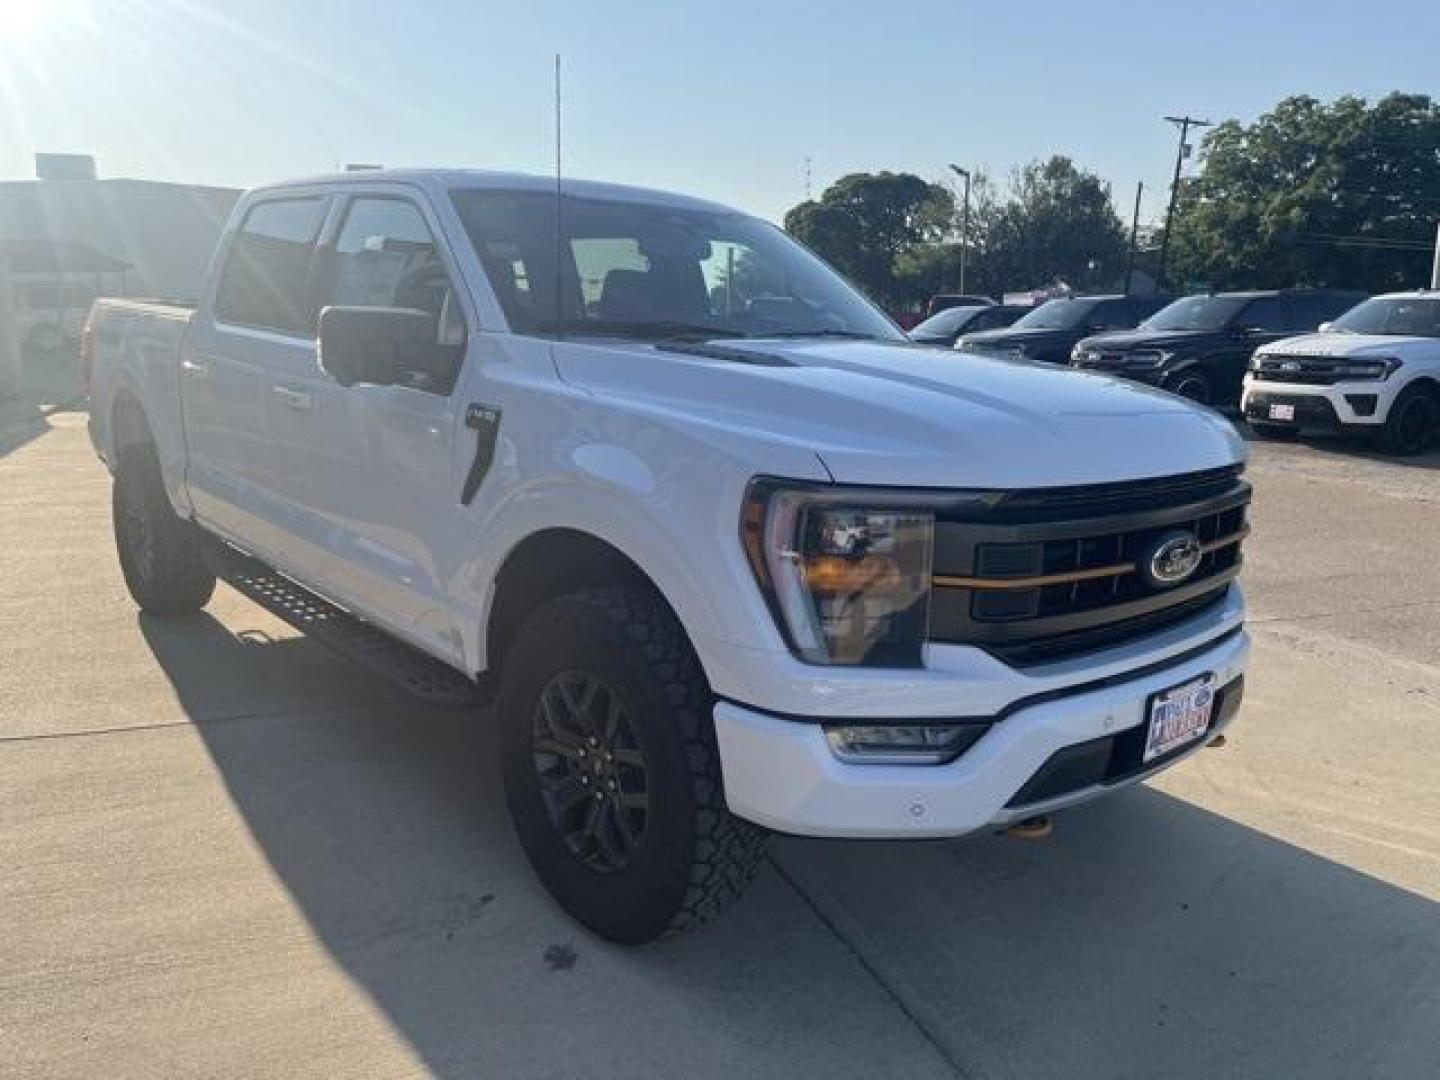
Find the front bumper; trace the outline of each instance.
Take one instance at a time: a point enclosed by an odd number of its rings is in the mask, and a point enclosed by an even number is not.
[[[833,754],[820,724],[787,719],[728,702],[716,704],[714,717],[729,808],[737,815],[778,831],[811,836],[862,838],[913,838],[955,836],[1079,803],[1139,781],[1192,754],[1232,720],[1249,651],[1249,636],[1240,629],[1172,664],[1154,667],[1134,678],[1025,703],[1007,712],[963,755],[948,765],[874,765],[843,762]],[[1149,696],[1209,672],[1215,674],[1218,687],[1233,688],[1229,704],[1219,705],[1207,736],[1146,768],[1127,769],[1117,756],[1125,735],[1143,724]],[[1099,757],[1111,736],[1111,752],[1097,772],[1070,771],[1073,783],[1056,781],[1057,756],[1073,748],[1085,748],[1070,757]],[[1034,801],[1016,799],[1028,786]]]
[[[1263,423],[1291,423],[1299,427],[1330,429],[1344,426],[1377,425],[1384,423],[1391,405],[1401,389],[1395,380],[1355,380],[1326,385],[1271,382],[1262,382],[1248,375],[1243,383],[1242,410],[1245,419]],[[1270,416],[1271,404],[1293,405],[1295,412],[1295,421],[1275,421]]]

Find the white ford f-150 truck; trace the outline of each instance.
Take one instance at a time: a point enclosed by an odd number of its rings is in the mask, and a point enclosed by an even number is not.
[[[1316,334],[1286,339],[1259,348],[1253,357],[1243,385],[1242,410],[1251,427],[1264,438],[1292,437],[1304,428],[1374,432],[1384,450],[1399,455],[1420,454],[1440,441],[1440,291],[1418,291],[1377,296],[1362,302]]]
[[[537,875],[567,911],[609,939],[635,943],[713,916],[751,877],[766,830],[827,837],[936,838],[1020,824],[1144,778],[1214,740],[1239,707],[1248,648],[1237,581],[1249,498],[1241,442],[1223,418],[1164,393],[1102,376],[995,359],[956,360],[915,344],[826,266],[770,224],[711,203],[631,188],[479,172],[359,173],[255,189],[239,202],[195,306],[99,300],[85,330],[95,447],[112,472],[117,553],[132,596],[147,613],[185,613],[206,604],[218,578],[433,703],[475,708],[493,699],[509,811]]]

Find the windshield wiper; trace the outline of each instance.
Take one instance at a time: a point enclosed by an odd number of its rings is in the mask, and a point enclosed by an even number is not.
[[[671,321],[567,320],[566,321],[541,323],[537,328],[538,332],[626,338],[649,341],[701,341],[723,338],[741,338],[747,336],[741,331],[727,328]]]

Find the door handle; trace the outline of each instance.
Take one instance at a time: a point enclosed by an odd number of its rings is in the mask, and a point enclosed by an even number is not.
[[[312,394],[279,385],[272,386],[272,391],[280,400],[282,404],[298,411],[310,411],[313,407],[313,399]]]
[[[183,373],[192,377],[199,378],[204,378],[209,376],[209,364],[199,361],[187,358],[180,361],[180,368]]]

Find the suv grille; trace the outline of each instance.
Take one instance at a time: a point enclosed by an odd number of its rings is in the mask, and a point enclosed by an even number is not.
[[[1268,354],[1256,358],[1254,373],[1258,379],[1266,382],[1314,385],[1331,385],[1340,380],[1335,373],[1336,365],[1354,362],[1323,357]]]
[[[1250,489],[1232,468],[1135,483],[1011,493],[969,519],[944,518],[937,520],[934,583],[929,630],[931,641],[976,644],[1016,665],[1041,662],[1122,643],[1190,617],[1219,600],[1240,568]],[[1167,536],[1188,532],[1198,544],[1199,564],[1179,583],[1164,586],[1147,573],[1147,563]]]

